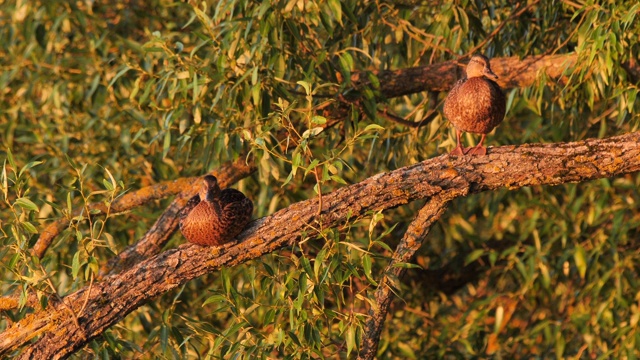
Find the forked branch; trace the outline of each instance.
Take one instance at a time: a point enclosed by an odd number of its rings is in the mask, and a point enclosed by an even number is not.
[[[349,217],[363,216],[369,211],[377,211],[396,207],[418,199],[428,199],[453,197],[506,187],[512,189],[535,185],[554,185],[617,176],[640,171],[640,131],[628,134],[605,139],[594,139],[570,143],[536,144],[490,148],[487,156],[469,157],[453,157],[444,155],[386,173],[382,173],[324,195],[321,216],[317,216],[317,198],[298,202],[269,216],[254,221],[238,238],[238,243],[222,248],[210,249],[186,244],[144,260],[118,274],[110,275],[88,287],[79,290],[63,298],[67,306],[53,305],[9,326],[0,336],[0,355],[24,345],[36,337],[41,336],[25,348],[21,354],[22,358],[56,358],[69,356],[144,303],[193,279],[221,268],[237,265],[292,244],[298,240],[303,232],[313,233],[313,225],[321,219],[324,228],[342,223]],[[70,307],[77,314],[87,300],[82,316],[78,317],[79,328],[68,315]]]
[[[413,259],[416,252],[422,245],[432,226],[446,210],[449,202],[455,198],[466,194],[469,187],[465,187],[441,193],[429,199],[419,212],[409,226],[394,253],[391,261],[386,267],[375,294],[376,307],[369,310],[369,318],[366,323],[362,347],[358,359],[366,360],[374,359],[377,352],[381,331],[392,300],[394,296],[394,291],[399,289],[393,284],[399,281],[407,269],[398,265],[402,263],[410,263]]]

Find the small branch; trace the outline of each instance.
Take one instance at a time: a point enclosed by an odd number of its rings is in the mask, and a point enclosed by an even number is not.
[[[520,9],[516,9],[517,11],[511,15],[498,26],[488,35],[487,35],[483,41],[467,52],[468,55],[473,55],[476,51],[480,49],[496,36],[502,29],[508,23],[512,21],[513,19],[518,18],[524,13],[539,3],[539,0],[536,0],[531,2],[522,8]]]
[[[313,227],[318,221],[315,198],[293,204],[269,216],[252,222],[238,237],[238,243],[224,248],[209,248],[186,244],[136,263],[117,274],[106,276],[103,280],[95,282],[90,290],[87,286],[63,298],[66,303],[76,314],[88,296],[88,301],[83,315],[78,318],[80,329],[68,315],[68,310],[56,305],[40,310],[9,326],[0,335],[0,356],[29,343],[20,355],[22,359],[67,357],[146,302],[193,279],[221,268],[235,266],[290,245],[300,239],[302,233],[313,234]],[[444,155],[386,173],[379,174],[354,184],[323,195],[322,226],[326,228],[338,225],[350,217],[364,216],[368,212],[393,208],[419,199],[446,198],[448,193],[471,194],[505,187],[511,189],[535,185],[553,185],[611,177],[640,171],[640,131],[626,135],[568,143],[534,144],[515,146],[490,147],[487,156],[454,156]]]
[[[382,110],[378,110],[378,114],[386,119],[399,124],[412,128],[419,128],[430,123],[438,114],[437,110],[432,110],[421,120],[417,122],[412,121],[404,119],[394,114],[389,113],[387,109]]]
[[[357,359],[369,360],[374,359],[377,352],[380,334],[394,294],[393,283],[401,278],[407,270],[397,264],[402,263],[408,263],[412,261],[416,252],[421,246],[429,232],[431,227],[441,216],[445,212],[449,202],[457,197],[466,195],[468,188],[461,188],[454,191],[444,192],[428,200],[411,223],[397,247],[390,262],[386,268],[375,293],[376,305],[369,310],[369,318],[366,322],[362,348]]]
[[[148,186],[132,192],[126,193],[112,202],[110,210],[112,214],[120,213],[145,204],[151,201],[174,195],[191,186],[197,179],[197,177],[183,178],[175,180],[162,182],[154,185]],[[32,250],[37,257],[42,258],[46,251],[53,241],[63,230],[69,226],[69,219],[87,212],[84,210],[98,210],[98,214],[92,214],[92,216],[102,215],[106,213],[107,208],[103,202],[96,202],[81,208],[76,209],[67,217],[56,220],[45,227],[42,231],[40,236]]]

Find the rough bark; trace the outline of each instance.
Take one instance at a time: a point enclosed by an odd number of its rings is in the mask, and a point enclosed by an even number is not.
[[[0,355],[17,348],[36,337],[41,336],[22,351],[21,358],[63,358],[74,352],[147,301],[195,278],[225,266],[234,266],[294,243],[304,231],[313,235],[312,225],[321,221],[324,228],[341,223],[349,216],[361,216],[367,212],[396,207],[418,199],[429,199],[451,193],[475,193],[505,187],[512,189],[534,185],[555,185],[568,182],[579,182],[640,171],[640,131],[601,140],[594,139],[570,143],[521,145],[490,148],[487,156],[472,157],[468,156],[454,157],[444,155],[390,172],[376,175],[356,184],[339,189],[323,196],[321,212],[318,216],[318,200],[314,199],[298,202],[267,217],[255,221],[238,237],[239,243],[223,248],[204,248],[186,244],[140,262],[120,273],[108,276],[90,287],[86,287],[64,297],[65,306],[55,304],[44,310],[40,310],[9,326],[0,336]],[[70,316],[70,308],[77,316]]]
[[[383,98],[392,98],[427,91],[448,91],[458,79],[462,77],[465,64],[459,64],[455,61],[447,61],[435,64],[404,69],[372,72],[378,78],[380,85],[378,90]],[[503,89],[532,86],[543,71],[549,79],[558,79],[569,69],[573,68],[577,59],[577,54],[564,54],[560,55],[533,56],[522,59],[516,57],[496,58],[491,58],[491,68],[499,76],[498,83]],[[368,76],[368,72],[360,72],[353,74],[351,80],[356,88],[371,85]]]
[[[461,76],[462,68],[455,60],[437,64],[391,71],[372,72],[378,77],[381,85],[378,91],[383,98],[392,98],[425,91],[445,91],[450,89],[453,84]],[[505,58],[495,58],[491,60],[492,69],[500,76],[499,83],[503,88],[531,86],[543,70],[550,79],[556,79],[562,76],[565,70],[573,67],[577,58],[575,54],[546,56],[534,56],[523,59],[519,59],[515,57]],[[197,178],[193,177],[153,185],[125,195],[112,203],[110,213],[119,213],[144,204],[149,201],[174,195],[180,192],[184,189],[191,188]],[[33,248],[33,254],[41,258],[57,235],[68,226],[69,221],[65,218],[54,222],[45,227]],[[358,72],[351,77],[355,88],[371,85],[366,72]],[[347,117],[349,113],[344,107],[336,106],[333,110],[323,114],[335,120],[339,120]],[[245,164],[239,164],[240,159],[234,163],[225,165],[229,169],[220,171],[220,177],[227,173],[233,174],[235,168],[242,172],[247,169]],[[631,77],[635,74],[640,72],[640,68],[636,62],[624,63],[625,68]],[[425,124],[430,121],[423,121],[416,125],[410,121],[396,119],[391,121],[399,122],[406,126],[417,127]],[[101,202],[89,206],[90,210],[97,209],[103,213],[107,210]],[[77,209],[73,214],[74,216],[79,214],[85,209]],[[168,208],[168,216],[172,215]]]
[[[383,98],[392,98],[427,91],[437,92],[449,90],[455,81],[460,78],[463,70],[462,65],[453,60],[431,65],[388,71],[374,71],[381,84],[378,90]],[[566,70],[572,68],[577,58],[576,54],[565,54],[563,55],[535,56],[519,59],[515,57],[491,59],[491,65],[493,70],[500,78],[498,82],[503,88],[524,87],[532,85],[543,70],[548,78],[555,79],[561,77]],[[144,204],[150,201],[174,195],[191,186],[196,181],[196,177],[179,179],[150,186],[125,195],[113,202],[110,212],[119,213]],[[42,257],[53,240],[69,223],[68,219],[61,219],[46,226],[33,248],[33,252],[37,257]],[[365,71],[353,74],[352,79],[355,89],[371,85]],[[622,64],[632,80],[636,82],[640,71],[640,66],[633,60]],[[332,118],[345,118],[349,113],[343,108],[337,106],[336,111],[324,114]],[[96,209],[103,213],[107,211],[102,203],[96,203],[89,206],[90,211]],[[230,172],[239,165],[237,160],[234,164],[227,164]],[[83,209],[74,210],[73,216],[79,215]],[[411,122],[405,121],[403,125],[415,127]],[[221,177],[226,171],[220,170]]]
[[[446,210],[449,202],[457,197],[465,195],[469,188],[462,188],[444,192],[429,199],[411,223],[397,247],[390,262],[386,267],[375,294],[376,307],[372,307],[369,311],[369,318],[366,323],[364,336],[358,359],[373,359],[377,352],[380,335],[396,288],[393,284],[405,274],[407,268],[396,266],[401,263],[411,263],[416,252],[421,246],[433,225]]]

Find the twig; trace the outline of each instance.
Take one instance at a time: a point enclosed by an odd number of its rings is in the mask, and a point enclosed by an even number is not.
[[[478,50],[484,46],[498,34],[506,24],[515,18],[517,18],[537,4],[541,0],[535,0],[522,8],[511,15],[498,26],[488,35],[486,36],[484,40],[470,50],[464,55],[459,57],[458,60],[472,55]]]
[[[174,195],[195,182],[198,178],[194,177],[163,182],[142,188],[138,190],[126,194],[114,200],[111,204],[111,211],[115,214],[124,212],[131,209],[145,204],[151,201]],[[76,210],[67,217],[55,221],[44,228],[39,238],[33,248],[33,253],[40,258],[42,258],[55,237],[69,225],[69,219],[82,213],[89,214],[91,210],[97,210],[98,212],[90,216],[96,216],[106,213],[107,209],[103,202],[95,202]]]
[[[319,166],[314,167],[314,172],[318,189],[318,205],[317,216],[320,216],[322,211],[322,194],[321,181],[320,177],[318,173]]]
[[[387,109],[382,110],[378,110],[378,114],[383,117],[391,121],[408,127],[415,128],[419,128],[431,122],[438,114],[437,110],[432,110],[421,120],[417,122],[407,120],[400,117],[394,114],[389,113]]]

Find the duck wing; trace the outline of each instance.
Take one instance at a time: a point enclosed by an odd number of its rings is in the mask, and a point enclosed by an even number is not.
[[[184,219],[188,216],[191,211],[200,203],[200,199],[199,195],[196,195],[191,198],[188,201],[182,209],[178,212],[177,216],[179,220],[179,224],[180,228],[182,228]]]
[[[463,94],[464,96],[464,91],[461,90],[467,81],[466,77],[456,81],[446,97],[443,109],[444,114],[447,119],[455,124],[455,120],[451,119],[456,119],[460,117],[460,110]]]
[[[226,189],[222,191],[218,200],[221,208],[222,209],[220,222],[226,226],[230,237],[234,237],[242,231],[251,218],[253,210],[253,202],[245,196],[242,192],[234,189]]]

